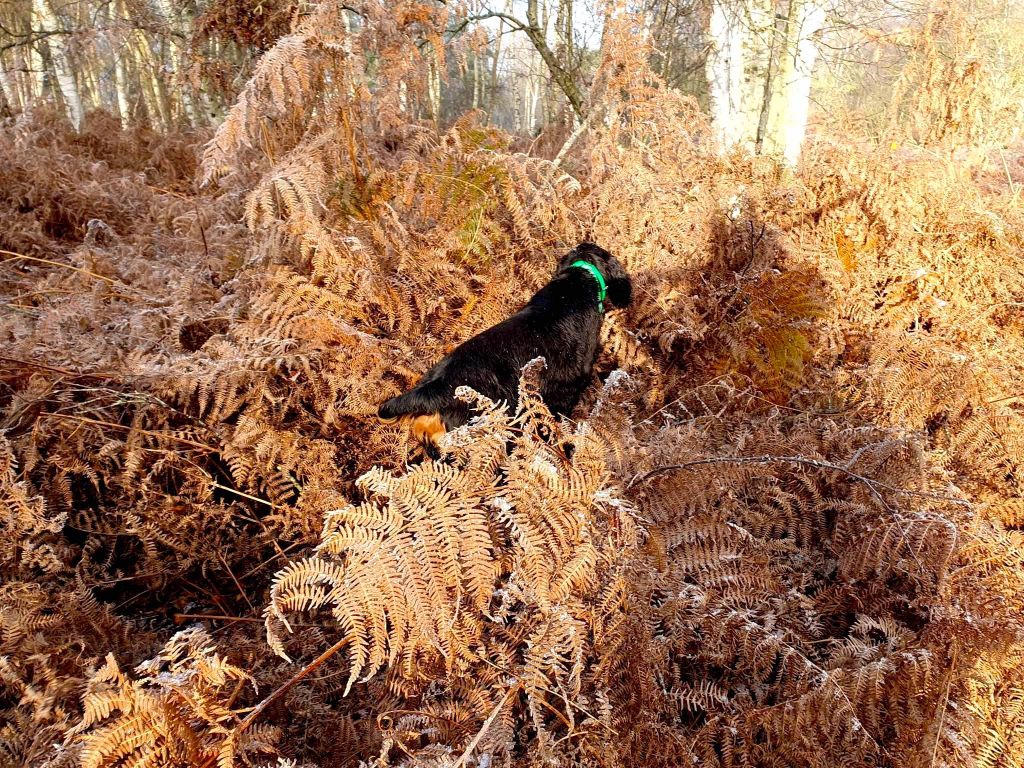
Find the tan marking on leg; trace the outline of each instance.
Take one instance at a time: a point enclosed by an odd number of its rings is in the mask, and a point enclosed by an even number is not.
[[[437,413],[433,414],[417,416],[412,420],[411,429],[412,436],[425,447],[432,446],[436,449],[437,443],[437,439],[446,432],[445,425]]]

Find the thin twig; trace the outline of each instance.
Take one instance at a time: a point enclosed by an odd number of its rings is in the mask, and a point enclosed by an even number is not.
[[[512,694],[520,689],[522,683],[519,683],[509,688],[490,714],[483,724],[480,730],[471,741],[457,761],[454,764],[452,768],[461,768],[472,754],[477,745],[493,723]]]
[[[213,620],[229,622],[257,623],[261,624],[264,623],[264,619],[253,617],[238,617],[221,614],[183,613],[176,613],[172,616],[176,624],[188,620]]]
[[[220,551],[216,554],[224,566],[239,592],[251,610],[255,612],[256,611],[255,607],[249,598],[243,587],[232,571],[229,564]]]
[[[267,500],[261,498],[215,482],[209,482],[209,487],[233,494],[245,499],[262,504],[274,509],[282,509],[281,506]]]
[[[0,359],[17,365],[26,366],[61,374],[67,376],[78,378],[95,378],[99,379],[112,378],[117,375],[113,372],[78,372],[66,369],[4,355],[0,355]]]
[[[236,734],[248,729],[271,704],[286,693],[299,682],[321,666],[351,642],[350,637],[346,635],[319,656],[296,673],[287,681],[262,700],[235,729]]]
[[[277,553],[257,565],[241,576],[240,579],[245,579],[262,569],[278,558],[283,558],[287,561],[286,553],[298,547],[306,546],[308,542],[297,541],[282,549]]]
[[[350,642],[349,637],[344,637],[300,670],[287,681],[275,690],[252,709],[249,713],[234,729],[231,733],[231,737],[235,738],[250,727],[266,709],[271,704],[286,693],[299,682],[322,665]],[[217,763],[217,754],[211,754],[204,762],[200,764],[198,768],[211,768]]]
[[[31,256],[10,251],[0,249],[0,254],[11,256],[14,258],[7,259],[0,263],[4,264],[8,264],[22,259],[46,264],[71,270],[94,278],[108,283],[112,285],[125,285],[117,280],[92,272],[88,270],[60,262],[38,257]]]
[[[237,617],[224,614],[184,613],[175,613],[172,618],[177,623],[182,623],[189,620],[202,620],[219,621],[231,623],[251,623],[264,624],[264,619],[256,617]],[[289,623],[294,627],[313,627],[322,629],[324,625],[311,623]]]
[[[127,431],[134,431],[162,439],[166,439],[195,447],[216,454],[216,449],[211,446],[164,432],[148,430],[136,427],[132,427],[115,423],[67,414],[63,414],[52,412],[47,412],[40,415],[40,419],[48,417],[68,420]]]

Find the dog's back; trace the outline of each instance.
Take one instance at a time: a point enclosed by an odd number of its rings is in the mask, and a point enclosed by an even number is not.
[[[627,306],[631,298],[631,284],[620,263],[605,250],[584,242],[560,261],[557,273],[519,312],[464,342],[425,374],[415,388],[380,405],[379,416],[386,420],[412,416],[414,435],[430,449],[439,432],[465,424],[470,414],[469,407],[454,397],[457,386],[468,386],[495,401],[515,403],[520,369],[533,358],[544,357],[547,365],[541,379],[541,397],[556,416],[571,413],[590,380],[597,352],[603,314],[597,277],[584,268],[569,268],[583,258],[599,270],[607,286],[608,297],[615,306]]]

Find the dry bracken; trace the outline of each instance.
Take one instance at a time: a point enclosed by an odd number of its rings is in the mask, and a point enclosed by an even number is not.
[[[121,132],[97,114],[75,135],[42,110],[0,131],[0,417],[0,764],[63,766],[463,765],[714,766],[1018,766],[1024,759],[1024,509],[1021,505],[1024,218],[1013,182],[1000,186],[954,157],[959,142],[982,140],[977,116],[995,107],[982,62],[945,62],[923,39],[899,87],[892,137],[918,136],[921,146],[812,140],[795,175],[768,159],[717,154],[699,107],[658,81],[631,15],[610,16],[584,126],[564,153],[535,156],[472,111],[447,127],[410,119],[409,104],[424,97],[451,11],[440,3],[311,3],[258,62],[227,118],[212,137]],[[408,435],[373,418],[379,402],[409,386],[444,351],[506,316],[549,277],[556,255],[585,236],[618,255],[635,279],[635,305],[606,319],[597,381],[571,419],[555,421],[535,393],[539,360],[524,369],[519,403],[493,403],[465,389],[479,416],[443,438],[445,461],[411,461]]]

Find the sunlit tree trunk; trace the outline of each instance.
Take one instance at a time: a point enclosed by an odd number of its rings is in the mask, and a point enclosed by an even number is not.
[[[825,21],[825,9],[815,0],[789,0],[785,24],[785,44],[780,52],[778,70],[773,83],[767,128],[762,147],[763,152],[781,155],[788,164],[796,165],[806,130],[810,101],[811,80],[818,50],[813,38],[821,29]]]
[[[481,75],[480,77],[481,62],[479,54],[473,53],[469,58],[468,62],[472,68],[472,109],[475,110],[479,108],[480,104],[480,87]]]
[[[137,80],[144,95],[152,126],[168,129],[172,126],[172,115],[168,96],[165,85],[161,64],[153,50],[147,35],[140,30],[133,34],[137,66]]]
[[[493,58],[491,67],[488,100],[488,120],[493,119],[493,115],[495,108],[498,90],[498,71],[505,27],[504,20],[500,20],[498,30],[496,35]]]
[[[523,129],[523,98],[521,85],[522,79],[517,77],[513,80],[512,91],[514,111],[513,118],[513,128],[516,133],[522,133]]]
[[[76,130],[80,129],[84,114],[80,92],[75,77],[74,70],[68,57],[66,37],[60,23],[47,0],[33,0],[33,11],[36,21],[34,28],[49,36],[46,39],[56,76],[56,81],[69,118]]]
[[[709,25],[709,50],[706,66],[712,122],[718,142],[727,151],[742,141],[745,132],[741,117],[741,103],[744,67],[743,54],[743,41],[744,33],[741,16],[737,11],[736,4],[727,0],[713,0]]]
[[[128,75],[124,50],[115,52],[114,79],[117,104],[122,127],[127,127],[132,117],[132,113],[128,89]]]
[[[486,88],[488,71],[487,66],[487,55],[486,48],[482,54],[478,54],[476,58],[477,74],[477,91],[475,99],[478,108],[483,108],[486,97]]]
[[[79,61],[80,88],[83,101],[91,109],[102,108],[102,95],[100,85],[99,67],[95,56],[80,54]]]
[[[404,79],[398,85],[398,89],[399,109],[404,113],[409,113],[408,85]]]
[[[27,96],[27,103],[30,103],[43,94],[44,84],[45,67],[40,44],[33,44],[28,47],[28,65],[26,69],[25,83]]]
[[[224,110],[224,106],[219,100],[215,101],[204,88],[198,88],[193,91],[196,97],[195,104],[198,119],[197,124],[207,124],[216,123],[222,115]],[[220,46],[218,42],[214,41],[211,48],[211,55],[215,58],[221,55]]]
[[[185,64],[185,51],[178,39],[187,37],[188,32],[182,13],[176,12],[169,0],[155,0],[157,10],[163,18],[167,27],[167,38],[168,58],[172,71],[169,80],[172,87],[180,96],[182,108],[189,124],[193,126],[197,124],[197,118],[191,86],[182,75],[182,71]],[[348,32],[348,12],[343,10],[342,15]]]
[[[109,43],[114,60],[114,78],[115,92],[118,110],[122,127],[127,127],[132,117],[129,94],[129,81],[126,58],[127,54],[126,48],[112,30],[109,34]],[[118,25],[123,19],[123,4],[120,0],[116,0],[113,7],[113,22]]]
[[[0,88],[2,92],[9,109],[13,112],[21,111],[21,102],[16,83],[9,73],[3,57],[0,57]]]
[[[778,155],[791,165],[797,161],[808,118],[811,77],[817,53],[812,37],[824,24],[825,12],[819,0],[784,0],[783,11],[778,14],[774,0],[713,0],[708,31],[709,52],[706,67],[713,127],[723,151],[736,147]]]
[[[430,111],[430,119],[440,121],[441,91],[441,74],[438,66],[436,60],[431,60],[428,66],[428,71],[427,75],[428,79],[427,85],[428,93],[428,107]]]

